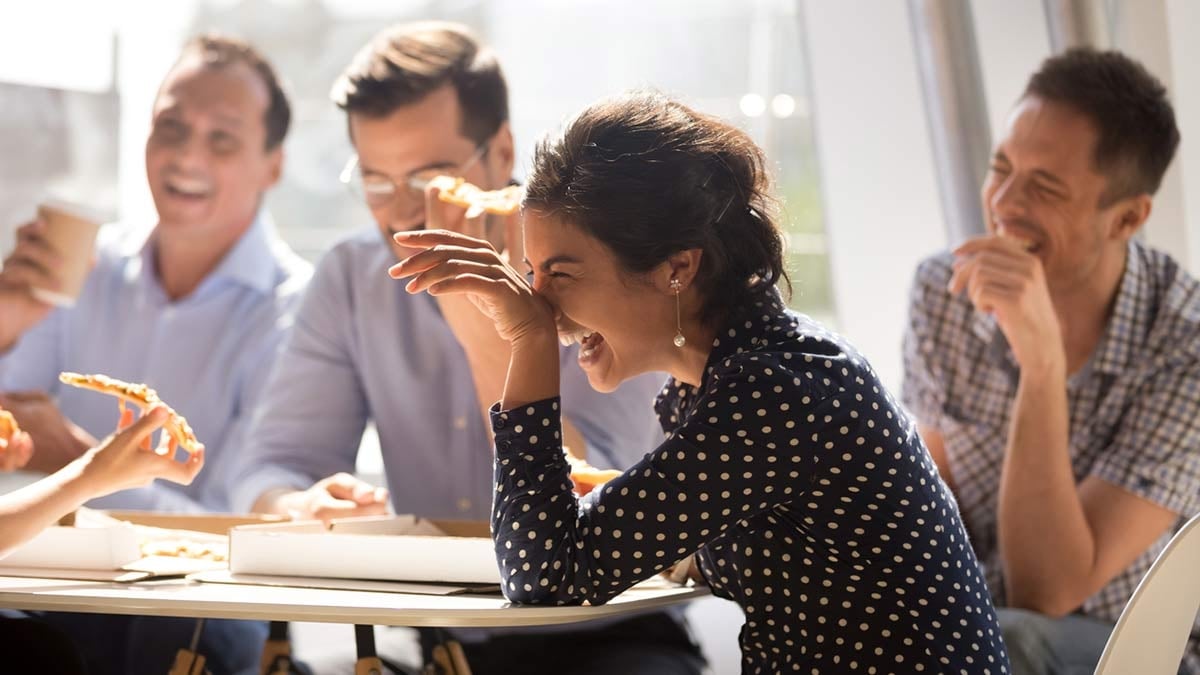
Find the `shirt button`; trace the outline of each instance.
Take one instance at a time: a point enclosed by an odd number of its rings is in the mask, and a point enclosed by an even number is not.
[[[503,417],[497,417],[494,423],[494,427],[497,429],[504,429],[506,425],[506,421]]]
[[[466,428],[467,422],[466,418],[463,416],[459,416],[454,419],[453,424],[454,428],[458,430],[462,430]]]
[[[460,498],[458,501],[458,507],[461,512],[465,512],[471,509],[472,503],[469,499],[465,498]]]

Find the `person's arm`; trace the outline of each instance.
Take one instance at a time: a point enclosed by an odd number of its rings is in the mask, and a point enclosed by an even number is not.
[[[58,373],[62,370],[63,332],[70,310],[60,308],[25,333],[12,349],[0,356],[0,405],[10,410],[19,423],[34,439],[34,452],[24,469],[46,473],[57,471],[95,445],[96,439],[63,415],[51,394],[58,389]]]
[[[61,286],[59,271],[62,267],[60,256],[44,236],[46,224],[40,220],[35,220],[18,227],[16,246],[0,266],[0,355],[9,352],[26,332],[38,324],[50,314],[53,307],[32,297],[30,289],[35,287],[53,291],[59,290]]]
[[[954,483],[943,435],[937,430],[932,427],[927,427],[917,423],[918,433],[935,464],[942,479],[954,494],[957,488]]]
[[[467,294],[450,293],[433,295],[442,315],[465,354],[486,428],[490,430],[488,409],[502,396],[509,364],[510,350],[509,342],[500,336],[492,319],[481,311]],[[518,213],[503,217],[482,213],[470,218],[463,207],[441,201],[438,196],[440,190],[432,185],[425,190],[426,230],[443,230],[487,242],[499,250],[499,255],[514,267],[524,264],[523,236]],[[489,224],[501,218],[497,232],[488,232]]]
[[[231,500],[234,510],[319,517],[327,506],[319,493],[330,494],[323,478],[354,471],[358,447],[368,416],[368,406],[352,353],[353,325],[350,279],[352,261],[348,249],[335,249],[320,262],[297,311],[295,323],[254,405],[245,412],[248,427],[238,445],[239,459],[236,475],[232,477]],[[383,512],[387,495],[372,491],[370,504],[362,504],[370,513]],[[363,515],[344,502],[338,515]]]
[[[955,493],[955,488],[950,463],[941,429],[944,413],[948,375],[944,361],[952,350],[951,346],[942,342],[948,338],[934,324],[934,316],[947,314],[953,301],[947,292],[948,270],[938,258],[924,261],[917,270],[910,292],[907,324],[902,344],[903,372],[901,400],[916,422],[918,433],[945,483]]]
[[[1020,366],[1019,390],[1010,408],[1010,424],[1001,474],[997,521],[998,541],[1010,605],[1054,616],[1069,614],[1139,556],[1164,533],[1177,516],[1171,510],[1092,477],[1077,483],[1070,459],[1067,390],[1067,360],[1056,313],[1051,302],[1040,262],[1016,241],[998,236],[970,241],[958,250],[961,261],[950,284],[952,292],[965,292],[977,308],[994,314]]]
[[[1179,518],[1176,512],[1093,475],[1077,484],[1070,461],[1065,377],[1057,370],[1045,376],[1022,375],[1016,399],[1013,403],[1009,437],[1001,479],[998,519],[999,543],[1011,604],[1056,617],[1072,612],[1140,556]],[[1154,438],[1148,433],[1143,441]]]
[[[747,360],[718,372],[696,404],[699,410],[708,410],[708,402],[717,403],[712,422],[701,414],[674,431],[638,463],[581,500],[574,497],[566,463],[555,435],[544,430],[554,431],[559,414],[557,398],[495,411],[497,496],[493,508],[492,531],[506,596],[514,602],[533,604],[602,604],[640,581],[656,575],[691,554],[735,524],[795,495],[813,480],[815,449],[841,435],[825,431],[859,423],[850,418],[855,392],[839,394],[840,399],[816,397],[804,404],[794,395],[793,374]],[[820,434],[820,441],[804,445],[781,442],[785,421],[810,418],[830,421],[794,434],[798,439]],[[733,420],[730,400],[753,401],[769,413],[764,417],[754,416],[761,424],[744,424]],[[776,385],[786,394],[774,394]]]
[[[66,417],[60,410],[56,400],[44,391],[17,391],[0,394],[0,406],[9,409],[20,425],[35,440],[35,451],[26,469],[49,474],[60,469],[96,445],[97,439]]]
[[[149,483],[157,477],[183,484],[190,483],[203,465],[203,451],[180,463],[149,448],[151,434],[161,427],[167,416],[164,408],[157,408],[134,423],[132,410],[127,411],[120,424],[124,429],[61,470],[29,486],[0,497],[0,556],[4,555],[95,495]]]

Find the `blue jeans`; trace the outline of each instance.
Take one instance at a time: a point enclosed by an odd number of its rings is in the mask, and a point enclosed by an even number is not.
[[[89,673],[96,675],[161,675],[171,669],[177,650],[189,648],[196,625],[196,619],[50,612],[30,614],[62,631],[73,640],[87,663]],[[267,633],[267,624],[263,622],[235,620],[206,620],[196,650],[206,658],[206,667],[215,675],[239,675],[258,672],[260,655]]]
[[[1027,610],[1008,608],[998,608],[997,613],[1003,637],[1012,666],[1013,675],[1092,675],[1099,661],[1113,627],[1110,623],[1073,614],[1057,619]]]

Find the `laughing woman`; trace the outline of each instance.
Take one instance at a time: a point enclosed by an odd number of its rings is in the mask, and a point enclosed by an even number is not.
[[[742,131],[656,94],[641,93],[594,104],[569,123],[563,134],[538,146],[524,201],[525,243],[532,285],[484,242],[439,230],[396,235],[405,246],[426,249],[392,268],[394,278],[410,277],[409,292],[467,293],[513,348],[505,393],[491,415],[496,439],[496,491],[492,527],[506,594],[513,602],[537,604],[600,604],[693,553],[712,592],[739,603],[746,616],[740,637],[744,672],[1009,672],[993,607],[954,501],[910,422],[863,357],[840,337],[785,308],[777,284],[784,279],[781,238],[772,211],[762,153]],[[655,404],[667,438],[622,475],[581,500],[573,496],[559,434],[558,341],[581,340],[580,362],[595,389],[607,391],[640,372],[667,371],[672,377]]]

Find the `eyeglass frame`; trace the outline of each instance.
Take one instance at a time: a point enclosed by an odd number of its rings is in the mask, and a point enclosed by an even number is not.
[[[358,154],[352,153],[339,175],[339,181],[353,193],[364,200],[369,207],[376,208],[390,205],[401,191],[401,184],[387,174],[372,172],[385,180],[390,187],[389,193],[383,200],[376,203],[372,203],[372,194],[364,180]],[[452,175],[459,178],[486,155],[490,144],[489,140],[478,144],[470,157],[461,164],[447,170],[443,170],[436,167],[415,171],[402,179],[406,189],[411,190],[415,200],[416,193],[422,193],[429,182],[421,179],[414,174],[426,171],[436,171],[441,175]],[[354,187],[356,169],[358,174],[358,182],[362,190],[361,196]]]

